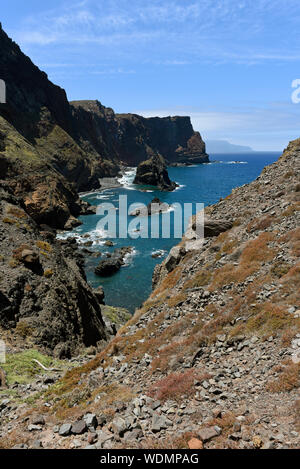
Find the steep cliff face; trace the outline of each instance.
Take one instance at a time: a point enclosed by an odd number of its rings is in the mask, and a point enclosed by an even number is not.
[[[134,114],[115,114],[113,110],[105,107],[98,101],[77,101],[71,102],[73,116],[76,120],[76,139],[83,146],[91,151],[95,151],[107,158],[116,162],[120,161],[134,167],[154,154],[160,154],[170,163],[179,162],[204,163],[210,161],[205,151],[205,145],[199,133],[194,131],[189,117],[178,116],[161,118],[147,118]]]
[[[80,205],[76,191],[84,191],[99,188],[99,177],[118,175],[120,163],[124,164],[135,165],[148,158],[150,154],[160,154],[171,162],[197,157],[199,162],[206,161],[205,146],[199,134],[193,132],[189,118],[146,119],[135,115],[116,115],[112,109],[104,107],[99,101],[82,101],[69,103],[64,90],[50,82],[46,74],[38,69],[32,62],[6,34],[0,25],[0,63],[1,79],[5,80],[7,89],[7,104],[0,104],[0,156],[2,172],[0,178],[9,178],[12,186],[30,207],[30,212],[37,222],[46,221],[54,226],[62,228],[70,218],[80,213]]]
[[[75,243],[55,241],[55,236],[48,227],[40,229],[29,214],[21,200],[15,197],[8,185],[0,182],[0,246],[1,250],[0,263],[0,336],[5,331],[13,331],[16,341],[25,339],[33,345],[40,347],[49,353],[62,357],[69,357],[86,347],[99,345],[107,339],[107,331],[101,313],[101,307],[96,295],[86,281],[83,266],[84,261]]]
[[[146,141],[150,147],[160,154],[170,163],[179,162],[191,162],[204,163],[209,161],[208,156],[205,151],[205,144],[200,136],[199,132],[194,132],[191,122],[190,117],[175,116],[162,118],[155,117],[141,120],[145,130],[144,132],[148,138]],[[129,115],[127,118],[132,119]]]
[[[11,186],[21,198],[30,205],[30,213],[37,222],[46,221],[56,227],[63,227],[71,215],[77,216],[80,212],[80,204],[76,190],[99,187],[98,174],[102,174],[101,167],[101,161],[94,155],[84,151],[72,136],[74,132],[71,109],[66,97],[65,91],[51,83],[48,79],[46,74],[40,71],[10,38],[5,33],[0,27],[0,62],[1,78],[5,80],[7,102],[0,105],[0,157],[3,170],[0,175],[1,179],[9,179]]]

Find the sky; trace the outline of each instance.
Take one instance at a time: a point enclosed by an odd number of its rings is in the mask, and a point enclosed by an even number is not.
[[[134,112],[145,116],[190,115],[195,130],[199,130],[204,139],[224,139],[237,144],[248,145],[257,150],[283,150],[290,140],[300,137],[300,103],[292,102],[292,93],[298,97],[299,84],[292,88],[292,82],[300,78],[300,0],[84,0],[80,1],[62,0],[11,0],[7,2],[1,1],[1,20],[3,28],[35,63],[46,72],[51,80],[65,89],[69,100],[96,99],[117,112]]]

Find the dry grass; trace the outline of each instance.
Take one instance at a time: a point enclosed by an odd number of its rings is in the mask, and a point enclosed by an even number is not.
[[[279,242],[286,243],[290,242],[294,240],[300,240],[300,228],[296,228],[295,230],[291,230],[279,238]]]
[[[291,342],[294,338],[298,332],[297,328],[293,327],[289,328],[290,329],[285,330],[281,337],[281,343],[283,347],[289,347],[291,344]]]
[[[81,386],[77,387],[71,392],[66,395],[54,405],[55,416],[62,421],[79,419],[88,407],[89,412],[104,413],[107,415],[111,412],[111,416],[113,416],[112,408],[116,402],[121,402],[125,403],[130,401],[136,396],[132,388],[115,382],[108,385],[100,386],[91,392],[87,386]],[[95,397],[101,394],[101,399],[95,402]]]
[[[238,244],[238,240],[236,239],[232,239],[234,240],[229,240],[224,243],[221,249],[221,252],[227,254],[231,254],[234,250],[234,249]]]
[[[20,261],[22,257],[21,255],[24,250],[31,250],[30,246],[29,246],[26,244],[22,244],[22,245],[17,248],[18,249],[13,250],[13,258],[18,261]]]
[[[255,262],[266,262],[274,258],[274,250],[268,247],[269,243],[275,239],[273,233],[263,232],[255,239],[249,242],[243,251],[241,255],[241,264],[247,264]]]
[[[276,366],[276,372],[280,372],[280,376],[275,380],[267,384],[267,390],[271,392],[287,392],[299,387],[300,385],[300,363],[295,364],[290,361],[286,361],[280,366]]]
[[[258,270],[259,266],[256,262],[248,265],[243,264],[238,267],[236,267],[232,264],[229,263],[218,269],[216,269],[213,278],[213,280],[209,288],[212,291],[219,288],[232,283],[237,283],[242,282],[248,277]]]
[[[291,170],[287,172],[286,172],[283,177],[284,180],[288,179],[294,176],[295,172]]]
[[[183,288],[186,289],[190,288],[201,287],[209,284],[211,280],[213,274],[209,271],[204,269],[195,274],[187,281],[185,283]]]
[[[176,358],[176,363],[180,363],[180,359],[183,357],[185,352],[184,341],[174,341],[173,343],[166,346],[159,351],[158,354],[151,364],[151,369],[154,374],[158,368],[162,372],[166,372],[170,367],[170,362],[172,358]]]
[[[41,251],[49,253],[52,252],[52,248],[50,244],[48,242],[42,241],[40,241],[40,240],[36,242],[36,245]]]
[[[292,205],[288,208],[282,213],[282,216],[287,217],[293,216],[296,212],[300,210],[300,202],[299,202]]]
[[[14,224],[16,223],[15,220],[12,219],[8,217],[4,217],[2,221],[3,223],[10,224]]]
[[[294,334],[300,330],[300,318],[294,318],[291,314],[287,312],[287,306],[269,302],[265,302],[257,305],[249,310],[250,314],[247,321],[240,326],[240,333],[250,334],[254,333],[263,337],[266,338],[272,335],[280,334],[283,341],[287,342],[291,331],[294,331]]]
[[[294,406],[295,420],[296,427],[297,431],[300,431],[300,399],[296,401]]]
[[[182,266],[178,266],[164,278],[161,283],[151,296],[152,298],[153,296],[154,295],[158,295],[163,292],[172,288],[177,284],[181,277],[182,271]]]
[[[27,216],[24,211],[16,207],[10,207],[7,212],[8,214],[20,219],[27,218]]]
[[[54,273],[52,269],[46,269],[44,272],[44,277],[49,278],[51,278],[52,277]]]
[[[188,296],[184,293],[179,293],[179,294],[172,297],[167,301],[169,307],[175,307],[186,301],[187,297]]]
[[[11,449],[16,445],[19,444],[28,444],[28,442],[29,438],[23,435],[25,434],[20,431],[16,430],[12,430],[14,431],[10,434],[1,438],[0,439],[0,450]]]
[[[271,269],[271,271],[272,275],[278,278],[280,278],[287,274],[291,267],[290,265],[286,263],[281,261],[278,261],[274,263]]]
[[[249,241],[241,254],[239,265],[235,266],[229,263],[220,268],[215,270],[212,282],[210,286],[210,290],[214,290],[228,284],[243,282],[248,277],[258,270],[263,262],[267,262],[274,258],[275,253],[275,249],[268,246],[270,242],[274,240],[274,234],[267,232],[262,232],[256,239]]]
[[[24,339],[33,335],[33,330],[27,322],[22,320],[18,322],[15,329],[15,333]]]
[[[268,228],[276,221],[273,217],[267,216],[268,217],[258,218],[257,218],[251,221],[247,226],[246,230],[248,233],[252,233],[256,231],[266,230]]]
[[[295,257],[300,257],[300,228],[296,228],[295,230],[292,230],[287,233],[278,240],[284,243],[288,243],[291,251],[291,254]]]
[[[172,373],[160,380],[153,384],[149,390],[148,395],[153,398],[164,402],[170,399],[177,401],[182,400],[183,396],[192,394],[194,390],[194,382],[196,375],[195,370],[191,369],[181,373]]]
[[[228,412],[224,415],[222,415],[222,418],[215,418],[209,421],[206,425],[211,426],[217,426],[221,428],[222,430],[222,437],[226,436],[231,432],[236,419],[235,415],[231,412]]]

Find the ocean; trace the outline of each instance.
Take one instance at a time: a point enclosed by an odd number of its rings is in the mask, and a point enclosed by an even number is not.
[[[88,241],[94,242],[92,246],[86,247],[91,251],[100,251],[103,256],[98,258],[90,256],[86,256],[86,273],[88,282],[94,287],[102,285],[105,292],[105,302],[109,305],[127,308],[131,313],[144,302],[151,292],[152,276],[155,265],[162,262],[172,247],[178,243],[180,239],[172,237],[168,239],[161,238],[157,239],[130,239],[112,239],[114,246],[108,247],[104,245],[105,240],[102,232],[97,231],[97,224],[101,218],[98,214],[80,217],[83,224],[71,232],[60,234],[59,237],[75,236],[81,246]],[[127,195],[128,205],[135,203],[149,204],[155,196],[170,205],[176,202],[182,203],[193,203],[195,212],[195,203],[202,203],[206,206],[213,204],[230,194],[232,189],[250,182],[256,179],[262,171],[263,167],[277,160],[282,152],[255,152],[247,154],[221,154],[209,155],[212,163],[185,167],[172,167],[168,168],[170,179],[176,181],[179,185],[178,189],[173,192],[163,192],[147,187],[134,186],[132,183],[135,173],[134,169],[129,169],[120,181],[124,185],[114,189],[108,189],[103,192],[87,194],[82,198],[94,205],[98,205],[109,202],[118,208],[119,195]],[[105,278],[95,275],[93,270],[106,253],[112,252],[116,247],[133,246],[133,254],[126,256],[125,265],[115,275]],[[153,258],[151,254],[159,252],[162,257]],[[133,218],[128,216],[128,223],[132,222]],[[171,215],[171,223],[173,223],[172,212]],[[118,224],[118,211],[116,211]]]

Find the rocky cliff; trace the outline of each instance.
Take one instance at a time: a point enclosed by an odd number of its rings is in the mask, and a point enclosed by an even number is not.
[[[243,449],[300,448],[300,404],[299,400],[300,372],[300,305],[299,301],[300,245],[299,219],[300,197],[300,139],[289,145],[277,162],[265,168],[259,177],[252,183],[236,189],[225,199],[205,209],[204,243],[197,239],[194,217],[182,241],[155,272],[153,293],[105,350],[90,362],[66,374],[37,401],[39,410],[46,399],[51,407],[39,429],[39,442],[46,447],[67,448],[81,447],[98,448],[239,448]],[[36,438],[20,412],[31,416],[31,424],[42,418],[34,408],[15,409],[4,403],[4,415],[14,422],[12,432],[7,436],[11,423],[2,426],[0,446],[11,447],[17,444],[34,448]],[[76,403],[68,409],[67,402]]]
[[[179,116],[160,118],[156,117],[152,118],[144,118],[140,116],[131,114],[117,114],[118,127],[121,134],[122,147],[120,150],[120,158],[132,165],[136,165],[142,161],[147,160],[152,153],[159,154],[170,163],[205,163],[209,161],[208,155],[205,150],[205,144],[200,136],[199,132],[194,132],[191,122],[190,117],[183,117]]]
[[[0,179],[9,179],[11,186],[17,195],[22,197],[30,211],[30,215],[39,223],[44,222],[56,227],[63,228],[70,218],[79,214],[81,210],[77,192],[99,188],[99,178],[118,175],[120,163],[127,165],[136,165],[153,154],[160,154],[170,161],[195,159],[199,162],[207,161],[204,143],[198,133],[193,131],[189,117],[180,117],[147,119],[136,115],[116,115],[112,109],[104,107],[99,101],[84,101],[68,103],[65,91],[49,81],[47,75],[36,67],[31,61],[7,35],[0,25],[0,71],[1,79],[5,80],[7,89],[7,104],[0,104]]]
[[[13,194],[8,184],[0,183],[0,244],[1,248],[0,265],[0,336],[5,331],[9,331],[21,340],[25,339],[33,346],[37,346],[59,357],[69,357],[85,347],[101,345],[109,337],[101,315],[100,304],[97,297],[87,283],[83,267],[84,259],[77,249],[76,243],[57,241],[51,229],[46,226],[39,227],[28,213],[25,204]]]

